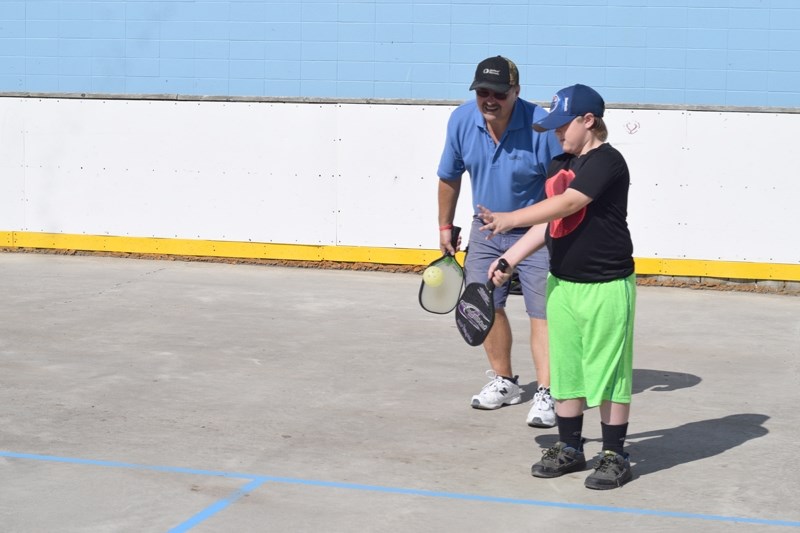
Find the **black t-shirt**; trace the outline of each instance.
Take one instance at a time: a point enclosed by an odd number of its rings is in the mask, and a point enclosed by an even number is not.
[[[621,153],[608,144],[604,144],[579,157],[565,153],[553,159],[549,168],[546,189],[548,197],[562,193],[568,188],[573,188],[592,198],[592,202],[578,212],[567,217],[549,222],[546,234],[546,243],[550,253],[551,273],[558,278],[575,282],[603,282],[627,277],[634,272],[633,247],[626,219],[628,194],[630,179],[628,167]]]

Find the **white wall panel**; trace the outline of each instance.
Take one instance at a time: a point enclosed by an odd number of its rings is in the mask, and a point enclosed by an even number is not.
[[[795,200],[800,188],[798,173],[800,152],[789,138],[800,128],[800,115],[790,114],[692,112],[687,114],[687,158],[690,171],[684,194],[694,208],[687,220],[689,227],[699,234],[686,241],[685,252],[690,258],[702,254],[711,259],[723,258],[727,260],[742,261],[800,263],[800,213]]]
[[[685,117],[682,112],[649,110],[634,110],[610,109],[606,115],[610,143],[622,152],[628,164],[631,177],[631,186],[629,194],[629,224],[634,242],[634,255],[646,257],[678,257],[683,239],[680,227],[675,221],[682,218],[687,207],[671,198],[673,191],[679,188],[680,177],[685,175]]]
[[[284,243],[436,249],[436,169],[443,144],[447,119],[454,106],[433,105],[178,101],[160,100],[46,99],[9,97],[0,99],[0,230]],[[611,143],[623,152],[632,171],[629,216],[636,256],[798,264],[800,260],[800,219],[794,204],[800,190],[800,151],[793,146],[793,134],[800,125],[800,115],[641,109],[610,109],[607,114]],[[455,223],[469,226],[471,194],[466,176]]]
[[[416,248],[437,248],[437,202],[438,178],[436,173],[444,142],[447,120],[453,108],[439,106],[367,105],[340,105],[339,128],[339,140],[338,237],[340,242],[360,246]],[[472,215],[469,181],[466,175],[462,182],[463,189],[456,216],[456,224],[468,224]]]
[[[611,143],[620,149],[628,161],[631,173],[631,187],[629,203],[629,223],[634,237],[635,255],[643,257],[786,263],[800,263],[800,214],[791,204],[800,187],[794,171],[800,161],[800,152],[792,148],[789,133],[800,126],[800,115],[723,112],[634,110],[611,109],[607,114]]]
[[[266,103],[244,103],[49,99],[19,101],[25,107],[26,189],[29,214],[25,229],[31,231],[316,244],[336,244],[334,195],[336,184],[335,106],[285,105]]]
[[[24,116],[25,109],[17,99],[0,99],[0,228],[15,228],[24,223],[25,215],[25,186],[24,177],[25,155],[25,138],[23,130]]]

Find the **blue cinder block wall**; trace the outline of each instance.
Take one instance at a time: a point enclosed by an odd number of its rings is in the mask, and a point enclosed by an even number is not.
[[[490,55],[503,54],[519,63],[525,98],[548,101],[556,89],[577,82],[593,85],[614,103],[782,107],[800,107],[800,2],[793,0],[410,0],[291,0],[280,2],[239,0],[59,0],[0,1],[0,92],[90,93],[297,97],[382,98],[461,100],[470,97],[467,89],[476,62]]]

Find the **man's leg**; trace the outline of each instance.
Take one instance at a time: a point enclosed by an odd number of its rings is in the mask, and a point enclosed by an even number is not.
[[[510,360],[512,337],[510,325],[504,307],[507,296],[508,286],[495,288],[495,322],[484,342],[484,346],[491,370],[486,374],[491,378],[478,395],[473,396],[471,402],[472,407],[480,409],[496,409],[505,405],[519,404],[521,400],[521,391],[513,374]],[[490,266],[503,252],[502,239],[486,239],[488,232],[480,232],[481,220],[474,220],[470,235],[469,251],[467,255],[466,276],[466,283],[476,282],[485,283]]]
[[[526,419],[527,424],[532,427],[547,428],[553,427],[557,424],[555,404],[550,392],[550,379],[549,346],[547,323],[546,319],[539,319],[531,318],[531,343],[532,355],[535,367],[538,387]]]
[[[530,318],[531,326],[531,348],[532,356],[536,373],[537,383],[539,387],[550,388],[549,345],[547,323],[546,319]]]
[[[513,405],[521,402],[521,390],[517,383],[517,377],[513,375],[510,358],[512,335],[509,321],[503,307],[496,309],[495,322],[484,343],[484,347],[492,370],[487,373],[492,380],[483,387],[479,394],[473,396],[471,404],[473,408],[482,409],[495,409],[507,405]]]
[[[543,249],[525,259],[520,269],[520,278],[522,285],[525,304],[530,320],[530,346],[538,385],[526,420],[529,426],[549,428],[556,426],[555,406],[549,390],[550,378],[548,324],[545,317],[547,274],[549,259],[547,250]]]
[[[491,368],[497,375],[511,378],[515,377],[512,371],[511,358],[512,333],[509,321],[504,308],[498,308],[495,312],[495,322],[484,342],[484,346]]]

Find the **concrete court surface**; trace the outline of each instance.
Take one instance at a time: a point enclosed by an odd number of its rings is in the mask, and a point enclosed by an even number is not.
[[[526,426],[527,404],[488,412],[470,409],[468,400],[484,386],[487,364],[482,348],[469,348],[454,329],[453,317],[428,314],[417,306],[418,275],[113,258],[4,253],[0,263],[0,532],[341,532],[616,531],[800,531],[800,457],[797,406],[800,401],[800,298],[785,296],[639,286],[637,316],[634,397],[629,443],[636,478],[622,489],[596,492],[582,486],[588,471],[552,480],[532,479],[528,468],[556,438],[556,432]],[[517,341],[513,357],[528,400],[536,388],[521,297],[513,297],[509,309]],[[596,409],[586,411],[587,457],[599,452],[599,417]]]

